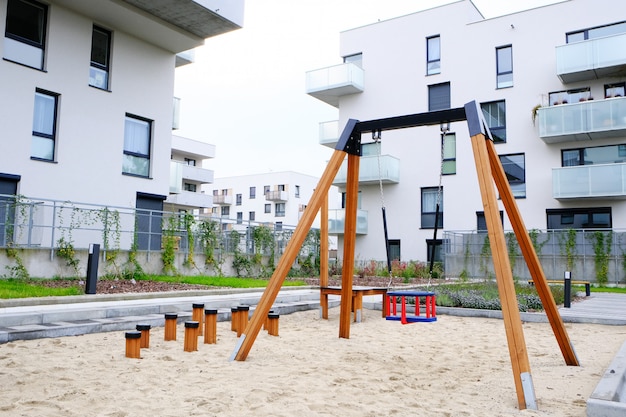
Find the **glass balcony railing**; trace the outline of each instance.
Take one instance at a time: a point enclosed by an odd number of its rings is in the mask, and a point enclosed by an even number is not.
[[[380,155],[380,173],[379,171],[378,156],[364,156],[360,158],[359,169],[359,185],[371,185],[379,183],[379,176],[384,184],[397,184],[400,180],[400,160],[390,155]],[[347,160],[345,160],[335,178],[333,185],[341,186],[347,184]]]
[[[339,104],[339,97],[351,94],[360,93],[364,91],[364,73],[363,69],[356,65],[351,63],[342,64],[311,71],[306,73],[306,93],[337,108]]]
[[[557,199],[580,198],[605,198],[609,197],[616,198],[626,198],[626,163],[616,163],[614,164],[603,164],[553,168],[552,178],[553,182],[553,197]]]
[[[345,230],[345,209],[331,209],[329,212],[329,225],[328,223],[329,230],[329,234],[338,234],[343,235]],[[368,213],[366,210],[362,210],[358,209],[357,212],[357,217],[356,234],[360,234],[363,235],[368,233]]]
[[[335,147],[339,139],[340,134],[339,129],[339,120],[331,120],[333,121],[319,122],[319,144],[327,146],[333,148]]]
[[[556,143],[565,141],[597,139],[622,135],[626,135],[626,98],[621,97],[602,100],[592,100],[576,103],[545,107],[538,109],[539,135],[546,143]]]
[[[556,49],[556,58],[557,74],[564,83],[568,83],[593,79],[598,79],[612,75],[626,73],[626,34],[620,34],[618,35],[610,36],[558,46]]]

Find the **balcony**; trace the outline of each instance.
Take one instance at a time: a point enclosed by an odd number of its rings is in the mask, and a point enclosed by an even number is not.
[[[377,156],[364,156],[360,158],[359,169],[359,185],[379,185],[379,169]],[[380,155],[380,178],[383,184],[395,184],[399,183],[400,163],[399,159],[389,155]],[[342,164],[332,184],[338,186],[343,186],[347,184],[347,159]]]
[[[224,206],[228,205],[232,205],[233,201],[233,196],[231,195],[213,195],[213,204],[220,205],[220,206],[224,205]]]
[[[197,160],[201,160],[214,158],[216,149],[215,145],[200,141],[195,140],[180,136],[172,135],[172,141],[171,146],[173,155],[179,159],[186,158]]]
[[[364,90],[364,73],[363,69],[356,65],[351,63],[347,63],[306,72],[306,93],[335,107],[339,107],[339,98],[343,96],[363,92]]]
[[[277,191],[270,191],[266,193],[265,192],[265,197],[266,201],[280,202],[284,202],[288,201],[289,197],[289,195],[287,191],[281,191],[275,190]]]
[[[583,102],[545,107],[538,109],[539,129],[539,136],[548,144],[568,141],[587,140],[626,136],[626,97],[601,100],[592,100]]]
[[[339,129],[339,120],[331,120],[333,121],[319,122],[319,142],[320,144],[334,149],[339,139],[340,134]]]
[[[202,193],[193,192],[187,191],[183,191],[177,194],[170,194],[164,203],[167,203],[180,206],[184,206],[198,208],[208,208],[212,207],[213,203],[213,196]]]
[[[585,198],[603,198],[626,199],[626,163],[616,163],[614,164],[603,164],[553,168],[552,180],[553,182],[553,198],[558,199]]]
[[[179,53],[202,45],[205,39],[238,29],[243,26],[245,0],[192,0],[183,2],[176,0],[147,1],[143,0],[98,1],[95,7],[96,2],[80,0],[56,0],[55,3],[74,11],[81,15],[117,30],[121,33],[125,33],[174,53]]]
[[[328,222],[329,234],[339,235],[343,235],[345,230],[345,209],[331,209],[329,212],[329,218]],[[368,233],[368,211],[359,209],[357,212],[357,220],[356,235],[364,235]]]
[[[558,46],[556,52],[557,75],[563,83],[570,83],[587,80],[598,79],[607,77],[620,76],[626,74],[626,34],[620,34]]]
[[[214,172],[210,170],[188,165],[175,161],[170,161],[170,193],[178,193],[182,192],[183,182],[189,182],[197,184],[208,184],[213,182]]]

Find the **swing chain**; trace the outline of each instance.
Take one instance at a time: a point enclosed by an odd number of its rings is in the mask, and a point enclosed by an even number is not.
[[[381,203],[382,210],[384,215],[385,209],[385,204],[383,186],[382,178],[381,155],[382,151],[381,146],[381,131],[379,130],[377,131],[372,131],[372,140],[376,143],[377,147],[377,157],[378,171],[379,187]],[[387,287],[390,288],[393,281],[393,276],[392,272],[390,268],[388,268],[389,281]],[[388,242],[385,243],[388,245]],[[388,251],[388,248],[385,249]]]

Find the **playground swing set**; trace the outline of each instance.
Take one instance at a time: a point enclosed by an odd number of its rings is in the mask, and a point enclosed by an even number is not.
[[[380,135],[381,131],[431,125],[438,125],[467,121],[485,216],[504,322],[519,408],[537,409],[536,401],[528,357],[503,228],[500,219],[496,193],[493,186],[495,184],[512,226],[524,258],[567,366],[580,366],[579,362],[549,287],[544,273],[518,208],[479,105],[474,101],[470,101],[464,107],[360,122],[353,119],[348,120],[324,172],[251,318],[239,339],[230,360],[245,361],[317,214],[321,210],[321,224],[328,224],[327,194],[347,154],[347,175],[341,295],[339,326],[339,337],[349,339],[350,335],[351,312],[354,307],[353,275],[354,269],[359,168],[362,134],[371,132]],[[320,288],[328,285],[328,258],[323,256],[320,271]],[[321,251],[327,253],[327,228],[322,227]],[[390,307],[383,301],[383,315]]]

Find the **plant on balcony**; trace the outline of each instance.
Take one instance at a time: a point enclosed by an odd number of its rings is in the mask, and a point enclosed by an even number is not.
[[[542,107],[541,104],[536,104],[538,105],[534,106],[531,112],[531,117],[533,125],[533,127],[536,123],[536,119],[538,115],[538,110]]]

